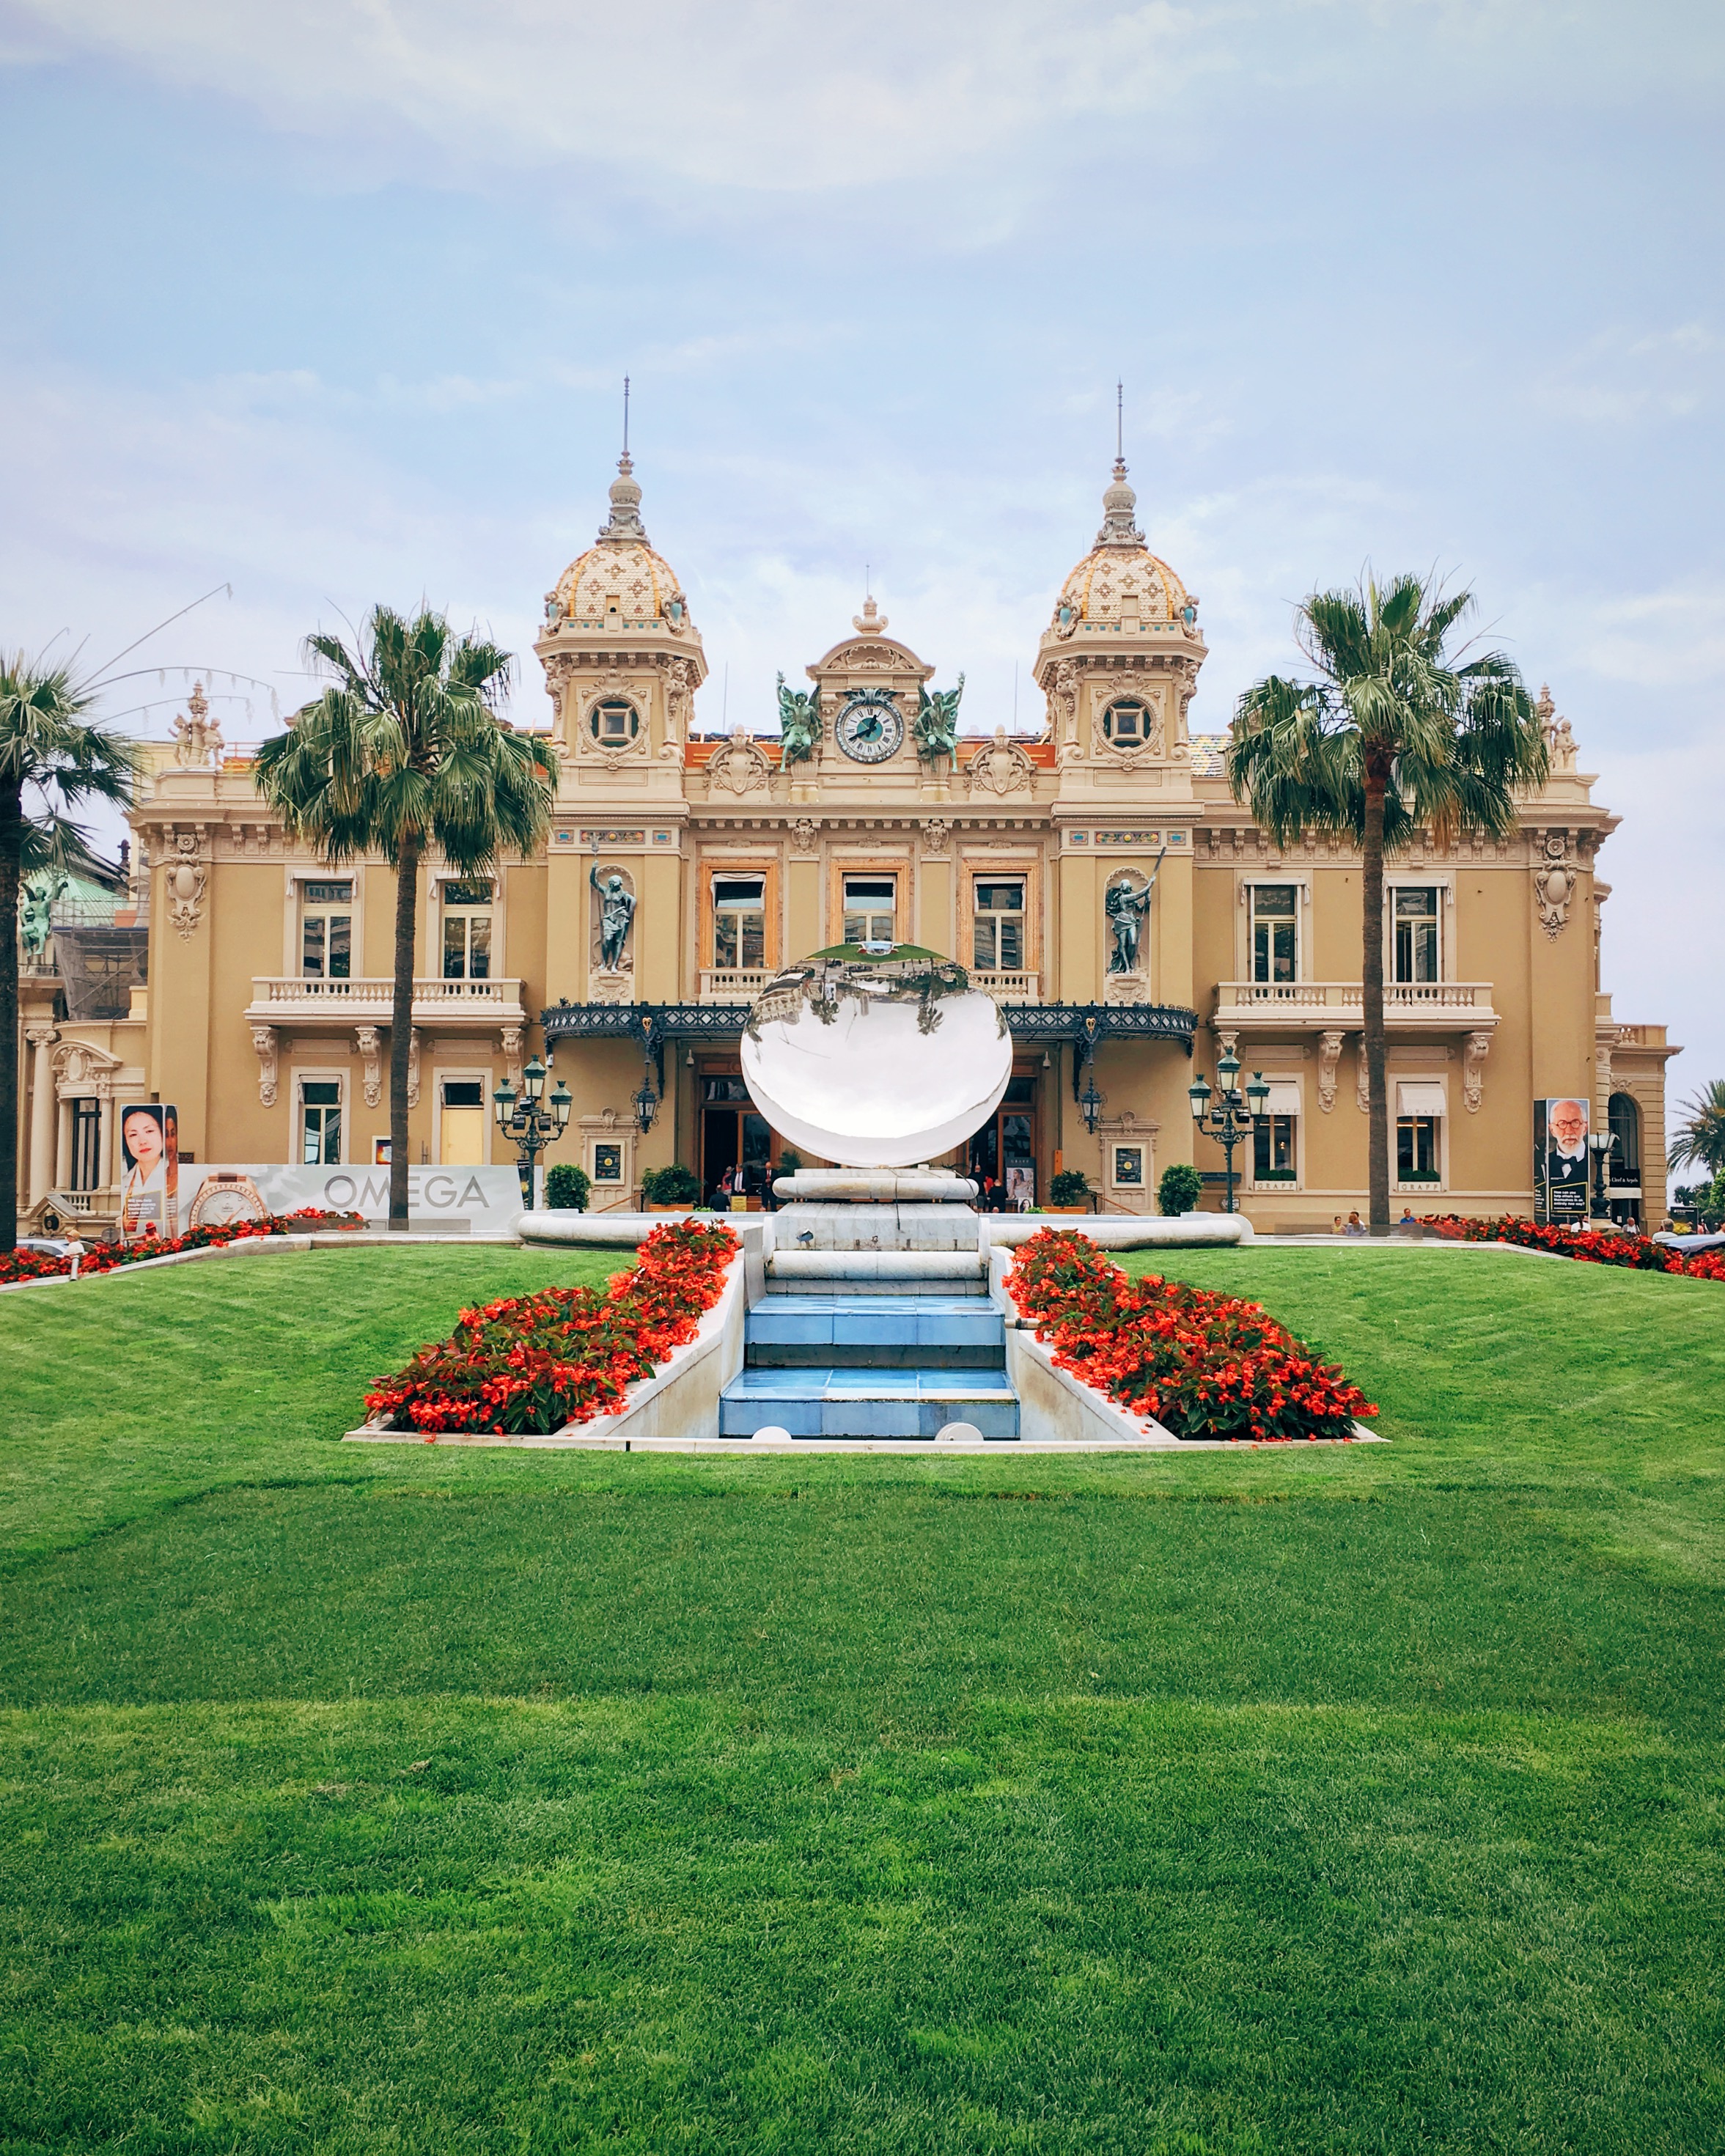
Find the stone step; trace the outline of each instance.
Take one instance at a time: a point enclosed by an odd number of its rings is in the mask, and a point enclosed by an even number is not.
[[[818,1296],[783,1294],[771,1297],[750,1312],[746,1324],[746,1362],[754,1368],[851,1367],[881,1369],[959,1368],[1004,1372],[1004,1326],[1001,1313],[983,1298],[943,1296]]]
[[[966,1204],[790,1204],[782,1207],[774,1221],[774,1244],[778,1250],[874,1251],[878,1250],[977,1252],[980,1247],[978,1215]]]
[[[908,1283],[916,1292],[939,1285],[973,1281],[985,1288],[988,1268],[987,1256],[978,1250],[834,1250],[788,1248],[780,1245],[766,1261],[769,1284],[783,1282],[805,1287],[846,1283],[866,1284],[869,1291],[878,1292],[889,1282]]]
[[[745,1369],[726,1389],[720,1402],[720,1436],[745,1437],[768,1428],[783,1428],[794,1438],[931,1439],[949,1424],[969,1424],[988,1439],[1009,1440],[1018,1436],[1018,1402],[1003,1373],[994,1383],[983,1374],[936,1371],[881,1372],[834,1368],[824,1369]]]

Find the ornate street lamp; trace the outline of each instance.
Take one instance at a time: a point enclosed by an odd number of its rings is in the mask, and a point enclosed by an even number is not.
[[[638,1128],[643,1136],[650,1131],[660,1103],[660,1096],[655,1089],[652,1067],[649,1064],[644,1066],[642,1086],[633,1097]]]
[[[1594,1131],[1589,1135],[1586,1143],[1592,1156],[1594,1188],[1594,1216],[1595,1223],[1602,1226],[1609,1224],[1609,1204],[1606,1179],[1608,1158],[1617,1145],[1616,1133],[1608,1131]]]
[[[572,1095],[560,1078],[547,1104],[543,1097],[547,1069],[536,1055],[523,1070],[523,1091],[519,1097],[506,1077],[493,1092],[494,1111],[497,1126],[504,1138],[517,1147],[517,1164],[525,1205],[531,1209],[533,1197],[533,1171],[539,1152],[562,1137],[567,1129],[572,1106]]]
[[[1271,1090],[1259,1071],[1242,1092],[1239,1084],[1240,1062],[1230,1052],[1219,1060],[1216,1068],[1216,1097],[1212,1106],[1212,1089],[1200,1072],[1189,1090],[1189,1101],[1196,1129],[1214,1137],[1224,1147],[1226,1166],[1226,1212],[1233,1213],[1235,1179],[1233,1156],[1236,1146],[1257,1126],[1264,1113]]]
[[[1094,1135],[1104,1103],[1104,1097],[1096,1086],[1093,1063],[1087,1060],[1084,1068],[1085,1085],[1078,1103],[1087,1132]]]

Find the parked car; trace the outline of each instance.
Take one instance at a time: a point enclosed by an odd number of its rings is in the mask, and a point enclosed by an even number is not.
[[[1725,1231],[1686,1234],[1680,1232],[1661,1230],[1654,1234],[1651,1240],[1678,1250],[1686,1257],[1725,1246]]]

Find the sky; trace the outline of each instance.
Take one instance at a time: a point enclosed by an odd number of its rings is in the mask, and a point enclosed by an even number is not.
[[[1478,633],[1552,691],[1621,828],[1605,849],[1604,978],[1619,1018],[1671,1025],[1674,1099],[1725,1071],[1719,910],[1700,894],[1725,820],[1724,252],[1725,13],[1709,0],[1212,0],[1120,7],[1106,0],[882,0],[864,10],[776,0],[666,0],[622,10],[566,0],[0,0],[0,229],[13,301],[0,316],[0,412],[9,515],[0,520],[0,644],[101,663],[210,591],[125,663],[213,674],[229,741],[260,739],[311,692],[301,639],[422,597],[522,655],[514,716],[545,721],[531,641],[547,588],[602,521],[628,372],[646,529],[687,590],[711,669],[696,724],[773,723],[774,674],[792,678],[848,629],[868,574],[892,629],[965,690],[967,726],[1040,721],[1029,670],[1060,582],[1094,536],[1124,382],[1126,451],[1148,540],[1201,597],[1209,647],[1191,723],[1221,732],[1243,688],[1293,661],[1291,613],[1306,592],[1412,567],[1476,591]],[[128,726],[165,736],[187,682],[169,670],[114,685],[106,709]]]

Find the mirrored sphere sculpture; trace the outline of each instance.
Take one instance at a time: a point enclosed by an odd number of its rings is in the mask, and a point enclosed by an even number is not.
[[[774,1129],[793,1144],[845,1167],[890,1168],[926,1162],[967,1139],[999,1106],[1012,1070],[1011,1036],[993,998],[972,988],[963,968],[918,947],[897,945],[879,952],[852,945],[816,954],[782,972],[755,1000],[741,1044],[743,1078],[757,1107]]]

